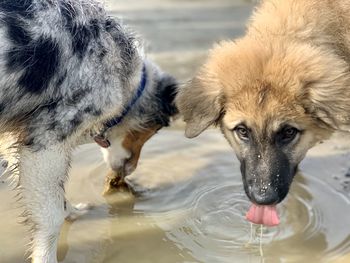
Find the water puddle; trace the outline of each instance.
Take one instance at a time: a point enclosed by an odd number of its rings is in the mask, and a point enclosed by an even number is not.
[[[129,178],[130,183],[143,194],[138,198],[127,192],[117,193],[107,198],[102,197],[103,177],[106,171],[97,147],[93,145],[82,146],[75,154],[70,180],[67,186],[68,197],[73,202],[89,202],[95,205],[89,213],[73,223],[66,223],[61,232],[59,252],[60,262],[121,262],[125,263],[144,262],[162,263],[183,262],[238,262],[242,263],[269,262],[350,262],[350,201],[349,194],[342,190],[340,180],[329,179],[336,175],[341,176],[349,159],[349,154],[344,147],[332,152],[326,149],[336,149],[333,142],[319,147],[306,159],[301,168],[303,173],[296,177],[289,197],[278,208],[281,219],[281,226],[269,228],[252,225],[244,219],[249,203],[244,193],[239,171],[239,164],[227,144],[218,132],[210,131],[193,140],[184,139],[182,132],[174,131],[162,131],[145,147],[138,171]],[[1,262],[23,262],[24,245],[26,238],[25,228],[17,224],[15,219],[20,211],[12,209],[14,205],[8,190],[1,186],[0,197],[6,206],[0,206],[0,225],[0,248]],[[328,183],[333,180],[336,184]]]
[[[170,131],[162,133],[146,147],[143,158],[137,172],[128,179],[138,191],[144,192],[141,197],[135,198],[128,193],[119,193],[101,201],[101,205],[90,215],[75,223],[77,229],[68,233],[74,241],[73,247],[81,247],[78,234],[84,231],[84,224],[88,230],[89,238],[103,246],[103,250],[94,254],[104,254],[104,259],[96,259],[96,262],[262,262],[349,262],[339,258],[350,253],[350,228],[348,224],[350,216],[350,203],[349,196],[336,190],[324,181],[323,177],[329,172],[314,168],[316,162],[325,163],[327,159],[332,166],[332,158],[310,158],[306,162],[303,174],[299,174],[296,178],[289,196],[278,208],[281,219],[281,226],[270,228],[250,225],[245,219],[245,214],[249,207],[249,203],[244,193],[239,171],[239,164],[225,142],[217,132],[210,132],[193,141],[183,138],[181,132]],[[89,174],[83,183],[85,189],[99,197],[103,166],[97,165]],[[83,161],[92,149],[80,151],[75,158]],[[344,161],[349,157],[343,154],[332,157]],[[102,234],[104,241],[98,240],[98,235],[94,231],[106,231]]]
[[[321,259],[331,256],[350,252],[349,231],[345,231],[350,214],[349,199],[334,190],[317,178],[311,175],[298,175],[288,198],[278,209],[281,216],[281,226],[272,228],[263,228],[262,240],[260,236],[261,227],[253,226],[254,232],[250,241],[251,234],[250,224],[245,220],[244,216],[250,204],[244,195],[237,164],[232,167],[233,158],[228,150],[225,154],[218,151],[220,162],[215,161],[215,157],[205,166],[198,171],[196,176],[182,189],[175,193],[168,189],[164,193],[160,193],[147,200],[136,202],[134,209],[141,212],[150,217],[166,232],[166,236],[181,249],[188,249],[193,257],[202,262],[230,262],[238,258],[243,262],[259,262],[263,253],[266,262],[277,258],[282,262],[298,262],[307,258],[320,262]],[[184,160],[191,160],[191,165],[196,161],[185,153]],[[181,164],[183,173],[187,173],[186,164]],[[203,150],[208,151],[208,140]],[[198,148],[197,156],[204,155]],[[172,177],[176,179],[177,170]],[[262,244],[262,251],[260,247],[260,239]],[[170,169],[167,173],[173,173]],[[174,204],[179,204],[178,208]],[[339,216],[335,217],[338,212]]]

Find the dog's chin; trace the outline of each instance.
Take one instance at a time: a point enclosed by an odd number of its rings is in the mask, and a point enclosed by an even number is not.
[[[118,169],[118,175],[119,173],[121,177],[124,178],[127,176],[131,175],[136,169],[137,166],[126,163],[127,164],[125,164],[121,167]]]
[[[125,177],[130,175],[136,170],[137,166],[137,163],[136,165],[128,161],[123,162],[120,166],[116,166],[112,167],[112,170],[115,176],[121,178],[125,178]]]

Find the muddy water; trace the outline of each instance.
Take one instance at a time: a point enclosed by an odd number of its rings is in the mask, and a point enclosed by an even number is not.
[[[127,192],[119,192],[107,198],[101,196],[103,177],[106,171],[96,145],[84,145],[75,152],[70,180],[67,186],[67,195],[73,203],[88,202],[94,205],[91,211],[75,222],[65,224],[62,230],[59,248],[59,262],[121,262],[125,263],[144,262],[162,263],[189,262],[336,262],[350,262],[350,197],[348,191],[341,185],[350,154],[347,147],[343,147],[342,139],[336,139],[318,147],[312,151],[301,167],[301,173],[297,176],[289,197],[278,208],[281,218],[281,226],[263,229],[262,246],[264,257],[259,256],[260,227],[254,226],[252,234],[250,224],[244,219],[249,203],[243,192],[238,163],[221,135],[215,131],[208,131],[199,138],[191,141],[183,137],[182,132],[169,130],[163,131],[146,146],[138,171],[127,179],[140,194],[138,198]],[[17,224],[15,219],[18,212],[9,201],[11,192],[2,188],[0,195],[2,202],[0,209],[0,262],[22,262],[23,247],[25,242],[25,228]]]
[[[289,196],[278,208],[281,216],[281,226],[273,228],[264,228],[261,242],[259,226],[252,226],[243,218],[250,204],[243,192],[238,163],[227,144],[217,131],[209,131],[194,140],[185,139],[181,131],[167,130],[161,132],[145,147],[137,172],[127,180],[140,194],[138,198],[127,192],[119,192],[107,198],[101,196],[105,167],[98,149],[95,145],[84,145],[75,152],[70,179],[67,185],[67,194],[72,203],[87,202],[93,205],[92,210],[74,223],[66,223],[62,228],[58,253],[60,262],[73,263],[97,262],[152,263],[206,262],[210,263],[301,262],[316,263],[321,262],[350,263],[350,185],[344,175],[350,165],[350,139],[341,135],[313,150],[302,164],[300,173],[296,178]],[[220,1],[198,0],[194,1],[156,0],[130,0],[126,1],[107,1],[112,15],[123,15],[126,22],[130,24],[148,40],[150,56],[182,81],[191,76],[203,60],[207,49],[217,40],[237,37],[243,33],[244,24],[252,8],[248,1],[238,1],[224,0]],[[17,223],[21,209],[16,208],[14,192],[10,191],[8,185],[0,180],[0,262],[24,262],[24,248],[28,240],[25,227]],[[260,241],[262,245],[263,257],[260,253]]]
[[[239,170],[239,164],[221,135],[214,131],[209,132],[197,139],[190,141],[184,138],[181,131],[164,131],[146,146],[138,171],[127,180],[142,195],[136,199],[128,193],[119,193],[107,199],[101,198],[101,177],[105,172],[104,165],[89,156],[98,156],[94,147],[88,146],[80,149],[75,156],[75,164],[72,173],[79,175],[79,180],[73,179],[68,190],[72,200],[76,202],[84,202],[89,195],[89,201],[96,204],[96,200],[100,200],[95,208],[87,215],[67,228],[67,238],[63,238],[61,244],[61,258],[67,260],[84,255],[84,259],[76,262],[323,262],[349,262],[350,258],[341,258],[350,253],[350,228],[348,224],[350,217],[350,199],[347,192],[338,187],[324,181],[325,177],[341,178],[344,173],[344,166],[349,158],[349,153],[341,147],[342,143],[335,140],[314,150],[302,165],[302,173],[298,175],[287,200],[280,205],[281,226],[263,229],[262,245],[264,257],[260,257],[259,246],[260,227],[253,226],[253,239],[251,240],[251,225],[244,219],[249,203],[244,195]],[[74,191],[79,188],[79,194]]]

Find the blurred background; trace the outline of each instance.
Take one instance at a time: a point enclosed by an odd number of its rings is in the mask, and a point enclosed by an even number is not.
[[[252,1],[236,0],[131,0],[124,1],[119,0],[107,0],[106,3],[111,15],[121,18],[125,24],[129,26],[142,36],[146,43],[146,50],[150,57],[156,61],[166,70],[172,73],[181,80],[186,80],[192,76],[194,72],[203,61],[208,50],[213,44],[222,40],[226,40],[241,36],[244,32],[245,24],[253,7]]]

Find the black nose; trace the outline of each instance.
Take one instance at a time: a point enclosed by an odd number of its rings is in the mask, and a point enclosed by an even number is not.
[[[273,205],[278,203],[280,199],[279,200],[279,195],[277,191],[272,187],[268,186],[262,186],[260,187],[257,186],[253,187],[250,194],[251,200],[253,202],[259,205]]]

